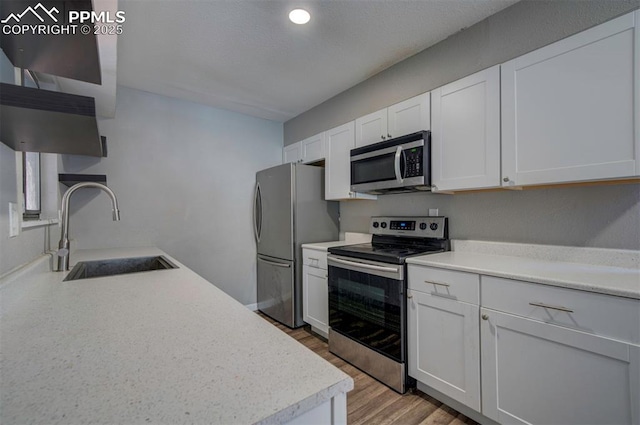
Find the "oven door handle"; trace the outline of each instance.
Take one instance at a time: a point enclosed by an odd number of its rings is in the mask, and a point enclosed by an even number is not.
[[[332,258],[334,257],[328,259],[330,261],[350,266],[366,269],[378,271],[387,272],[397,273],[399,272],[398,268],[393,267],[389,267],[379,266],[368,264],[358,262],[354,262],[336,258]]]

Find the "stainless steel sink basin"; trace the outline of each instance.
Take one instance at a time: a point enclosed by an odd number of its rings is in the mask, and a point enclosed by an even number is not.
[[[157,270],[175,269],[179,268],[163,256],[152,256],[148,257],[125,258],[78,262],[63,281],[75,280],[100,277],[118,275]]]

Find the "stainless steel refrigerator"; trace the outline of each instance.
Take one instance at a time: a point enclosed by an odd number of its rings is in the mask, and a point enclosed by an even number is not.
[[[302,259],[301,247],[303,243],[337,240],[339,235],[339,203],[324,200],[324,168],[299,164],[289,163],[263,170],[257,173],[254,201],[254,231],[257,244],[257,293],[258,309],[274,319],[290,327],[298,327],[303,325],[302,314]]]

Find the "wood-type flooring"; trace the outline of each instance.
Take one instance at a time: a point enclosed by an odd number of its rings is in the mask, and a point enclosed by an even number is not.
[[[257,313],[262,317],[317,354],[352,377],[354,381],[354,389],[347,394],[347,425],[354,425],[451,425],[477,425],[477,423],[448,406],[418,390],[402,395],[397,393],[348,363],[328,351],[328,344],[321,338],[310,332],[309,327],[291,329],[275,321],[261,313]]]

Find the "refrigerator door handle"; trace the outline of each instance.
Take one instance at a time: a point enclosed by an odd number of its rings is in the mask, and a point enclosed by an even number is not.
[[[254,234],[255,238],[258,243],[260,242],[261,225],[262,217],[262,209],[260,193],[260,187],[259,183],[256,183],[256,187],[254,193],[253,218],[254,224]],[[260,206],[257,205],[260,200]]]
[[[286,268],[290,268],[291,266],[291,265],[286,263],[282,263],[266,260],[259,257],[258,256],[258,260],[263,262],[274,266]]]

